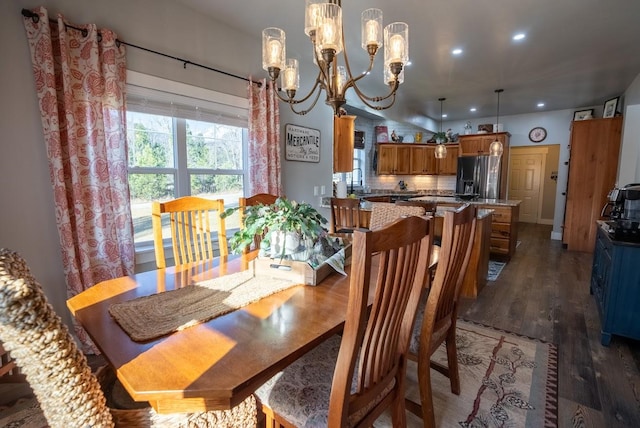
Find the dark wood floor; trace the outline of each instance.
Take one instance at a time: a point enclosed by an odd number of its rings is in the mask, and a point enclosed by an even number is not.
[[[518,231],[521,244],[496,281],[488,283],[475,301],[467,300],[462,303],[461,317],[510,331],[552,342],[558,346],[559,368],[559,427],[640,427],[640,342],[615,336],[608,348],[600,345],[600,322],[594,298],[589,292],[592,254],[571,252],[563,249],[561,242],[550,240],[551,226],[520,223]]]

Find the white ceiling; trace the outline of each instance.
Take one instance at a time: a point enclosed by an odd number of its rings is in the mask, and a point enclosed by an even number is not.
[[[445,97],[443,112],[448,115],[447,120],[463,120],[496,115],[497,98],[494,89],[504,88],[500,98],[500,116],[549,110],[572,109],[602,104],[607,100],[621,95],[640,72],[640,0],[345,0],[342,5],[348,56],[352,70],[365,71],[368,58],[360,46],[360,13],[366,8],[377,7],[384,11],[384,24],[401,20],[409,24],[409,50],[412,63],[405,71],[405,83],[400,87],[395,105],[391,109],[376,113],[391,119],[423,126],[427,117],[440,121],[440,97]],[[186,5],[256,38],[256,43],[261,43],[261,30],[267,27],[280,27],[287,33],[287,56],[298,58],[301,64],[301,93],[310,86],[318,71],[311,64],[310,41],[303,33],[305,0],[178,0]],[[372,74],[360,80],[363,91],[372,96],[383,94],[386,88],[382,83],[382,52],[379,52]],[[349,106],[363,108],[351,90],[348,94]],[[512,36],[519,32],[526,33],[526,38],[519,42],[512,41]],[[255,76],[266,76],[266,72],[258,69],[246,71]],[[458,46],[465,51],[455,58],[450,51]],[[537,107],[538,102],[545,102],[545,108]],[[471,107],[477,107],[477,113],[470,113]]]

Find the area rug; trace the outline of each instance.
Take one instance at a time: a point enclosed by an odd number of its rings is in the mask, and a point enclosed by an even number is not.
[[[557,348],[552,344],[474,323],[460,320],[457,324],[456,338],[461,385],[460,396],[451,393],[449,379],[432,369],[431,375],[436,426],[441,427],[558,427]],[[408,368],[407,395],[413,400],[419,400],[416,366],[412,364]],[[442,347],[433,355],[433,360],[446,365],[446,350]],[[408,427],[421,426],[421,420],[409,418]],[[388,422],[380,420],[375,427],[386,427]]]
[[[432,385],[436,426],[446,428],[475,427],[537,427],[552,428],[558,426],[557,349],[555,345],[542,341],[518,335],[460,319],[457,324],[457,336],[458,356],[462,393],[458,396],[451,393],[449,379],[432,369]],[[20,405],[0,411],[0,427],[16,427],[39,428],[47,425],[34,399],[21,401]],[[407,371],[407,396],[419,403],[416,365],[411,361]],[[422,420],[407,412],[407,428],[423,427]],[[389,415],[384,414],[375,423],[376,428],[392,427]],[[446,363],[446,352],[442,346],[434,355],[433,360]]]
[[[498,277],[505,266],[507,264],[504,262],[500,262],[492,260],[489,261],[489,262],[487,278],[488,281],[495,281]]]
[[[11,405],[0,407],[0,427],[11,428],[40,428],[49,427],[36,399],[32,394],[28,396],[21,398]]]

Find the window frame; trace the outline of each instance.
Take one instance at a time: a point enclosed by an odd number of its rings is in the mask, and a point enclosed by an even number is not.
[[[248,124],[249,104],[247,99],[156,77],[128,70],[127,75],[127,91],[132,90],[135,98],[144,98],[146,93],[161,103],[170,103],[174,99],[180,100],[182,104],[205,109],[211,112],[219,111],[235,117],[229,120],[223,120],[219,122],[212,122],[209,118],[181,117],[171,114],[173,138],[174,167],[131,167],[127,166],[128,174],[135,173],[169,174],[174,176],[174,193],[175,197],[190,195],[190,179],[192,175],[202,174],[211,175],[242,175],[243,190],[248,182]],[[242,128],[242,168],[238,170],[234,169],[192,168],[187,168],[187,141],[186,124],[187,120],[197,120],[212,123],[226,124]],[[153,240],[139,243],[135,241],[136,265],[155,261],[153,246]],[[131,111],[149,114],[168,115],[160,112],[146,112],[136,108],[130,108],[127,103],[127,112]],[[234,229],[227,229],[227,235],[234,232]],[[170,238],[164,245],[171,247]],[[228,207],[237,206],[237,200],[235,204],[229,204]],[[167,98],[162,100],[164,94]]]

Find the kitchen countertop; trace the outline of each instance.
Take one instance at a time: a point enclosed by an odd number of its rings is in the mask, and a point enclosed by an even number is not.
[[[423,196],[412,198],[409,200],[424,201],[433,201],[437,203],[456,203],[463,204],[467,202],[476,205],[484,205],[507,206],[519,206],[521,202],[520,200],[492,199],[485,199],[463,200],[452,195],[453,196]]]
[[[628,246],[635,247],[640,247],[640,241],[626,240],[624,238],[620,239],[615,237],[615,229],[611,226],[610,221],[600,220],[596,220],[597,225],[602,229],[612,242],[618,245]]]

